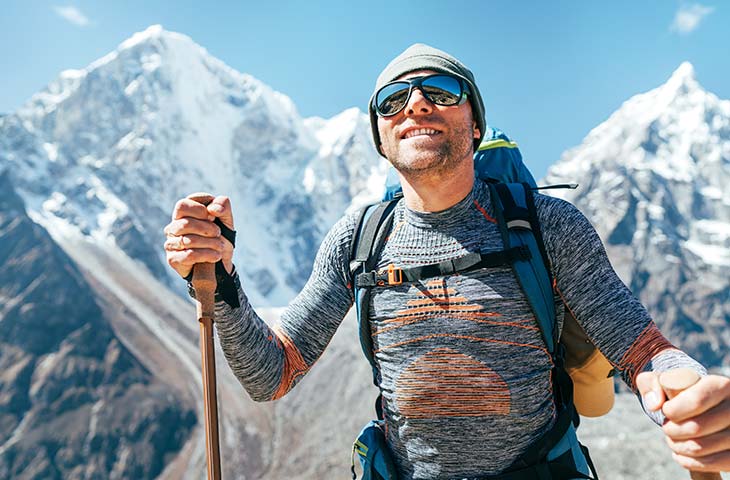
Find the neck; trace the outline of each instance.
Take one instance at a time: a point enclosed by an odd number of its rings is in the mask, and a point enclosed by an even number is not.
[[[438,172],[426,174],[411,175],[398,172],[403,189],[404,199],[409,209],[420,212],[437,212],[445,210],[456,204],[467,196],[473,187],[474,181],[474,168],[471,157],[461,162],[448,172]]]

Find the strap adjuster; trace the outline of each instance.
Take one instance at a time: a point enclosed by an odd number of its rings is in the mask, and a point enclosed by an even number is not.
[[[403,282],[403,274],[402,269],[396,268],[394,264],[390,264],[388,267],[388,285],[401,285]]]
[[[506,222],[507,229],[516,229],[533,230],[529,221],[521,218],[516,218]]]

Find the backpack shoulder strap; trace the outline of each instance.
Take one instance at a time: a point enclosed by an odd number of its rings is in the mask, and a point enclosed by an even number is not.
[[[379,387],[379,373],[374,359],[372,341],[368,320],[371,287],[365,286],[359,286],[356,280],[357,275],[372,270],[377,257],[385,242],[385,233],[389,230],[393,220],[393,212],[396,205],[402,197],[398,196],[393,199],[365,207],[360,214],[353,235],[350,251],[350,263],[351,283],[354,294],[360,342],[364,354],[370,364],[373,371],[373,380],[375,385]]]
[[[553,284],[550,263],[545,250],[533,196],[533,190],[528,184],[514,183],[493,183],[489,185],[492,201],[505,247],[525,246],[532,252],[528,258],[513,262],[512,267],[538,321],[543,337],[554,363],[553,389],[558,415],[558,420],[552,430],[535,442],[519,460],[516,465],[532,465],[542,460],[547,453],[557,448],[571,425],[577,427],[579,420],[573,401],[573,383],[565,368],[565,346],[560,342],[553,293]],[[571,474],[570,478],[588,478],[590,477]],[[590,461],[586,450],[581,454]]]
[[[554,303],[551,273],[547,256],[542,239],[531,186],[523,183],[498,183],[489,185],[492,201],[505,248],[522,247],[529,249],[531,255],[512,264],[516,276],[525,294],[536,317],[546,344],[551,355],[555,356],[559,335]]]

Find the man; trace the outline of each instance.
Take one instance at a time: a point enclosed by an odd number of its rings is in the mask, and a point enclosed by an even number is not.
[[[387,440],[400,479],[499,478],[500,473],[513,470],[528,449],[554,426],[556,413],[551,376],[553,364],[528,303],[510,268],[502,266],[374,289],[369,317],[375,357],[378,365]],[[504,250],[486,185],[474,178],[473,154],[486,130],[482,98],[471,73],[460,61],[439,50],[417,43],[395,58],[379,76],[369,109],[376,148],[398,171],[405,198],[395,207],[393,227],[378,258],[378,268],[430,265],[474,252],[485,253]],[[626,383],[641,395],[646,408],[658,423],[660,408],[668,418],[663,427],[676,460],[687,469],[730,470],[730,379],[706,375],[702,367],[663,338],[646,312],[617,277],[592,226],[573,206],[561,200],[536,194],[537,211],[556,282],[559,316],[568,307],[591,339],[616,368]],[[271,329],[254,312],[241,288],[232,263],[232,245],[222,238],[215,219],[233,230],[233,212],[226,197],[218,197],[207,208],[188,199],[178,201],[166,231],[167,262],[184,278],[196,262],[221,262],[222,296],[215,306],[219,339],[231,367],[254,401],[274,400],[286,394],[318,359],[353,302],[349,252],[356,221],[353,215],[343,217],[328,233],[319,250],[310,280]],[[693,368],[704,376],[697,384],[667,403],[656,373],[681,366]]]

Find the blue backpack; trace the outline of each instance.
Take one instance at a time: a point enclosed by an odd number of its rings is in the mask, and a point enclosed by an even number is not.
[[[402,190],[396,171],[392,168],[386,181],[386,190],[382,202],[364,208],[359,215],[351,247],[351,269],[361,347],[372,368],[374,385],[380,386],[380,375],[374,359],[368,312],[372,287],[398,285],[405,281],[413,281],[489,267],[510,264],[536,316],[545,343],[554,363],[553,388],[558,415],[554,427],[535,443],[503,474],[487,478],[497,480],[512,480],[542,478],[551,479],[597,478],[586,448],[578,442],[575,432],[579,419],[573,403],[573,386],[565,367],[565,349],[560,341],[553,296],[553,280],[542,238],[533,199],[533,191],[538,189],[535,180],[524,164],[517,145],[499,130],[490,129],[474,157],[476,177],[488,183],[505,250],[487,254],[471,253],[456,260],[418,267],[400,269],[390,265],[386,271],[375,271],[376,263],[392,225],[394,208],[402,196]],[[376,401],[377,420],[370,422],[361,432],[353,447],[352,478],[356,479],[354,456],[358,455],[365,480],[376,479],[397,480],[395,470],[383,431],[382,395]],[[576,188],[575,183],[541,188]]]

